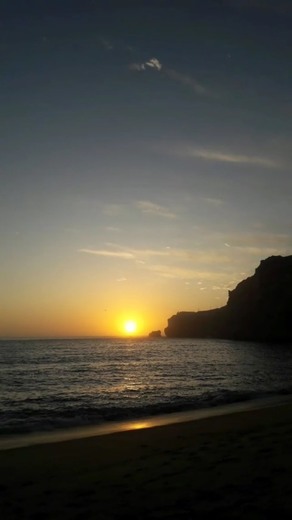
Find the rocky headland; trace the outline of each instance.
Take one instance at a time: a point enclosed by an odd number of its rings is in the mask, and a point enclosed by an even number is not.
[[[228,303],[223,307],[206,311],[190,312],[179,312],[168,320],[168,325],[165,329],[165,336],[170,337],[219,338],[242,340],[280,342],[292,341],[292,255],[287,257],[273,256],[261,261],[255,271],[254,275],[240,282],[233,291],[229,291]]]

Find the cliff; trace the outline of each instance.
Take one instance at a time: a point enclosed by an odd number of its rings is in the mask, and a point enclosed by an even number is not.
[[[229,292],[229,298],[226,306],[208,311],[192,312],[180,312],[170,318],[164,334],[169,337],[182,337],[219,338],[260,341],[292,341],[292,256],[285,257],[273,256],[262,261],[255,271],[254,275],[240,282],[234,290]]]

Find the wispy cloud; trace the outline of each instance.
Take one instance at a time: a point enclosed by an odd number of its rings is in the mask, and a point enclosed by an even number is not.
[[[253,232],[237,233],[235,234],[229,234],[224,235],[224,239],[226,242],[227,247],[246,248],[253,250],[256,248],[261,251],[265,248],[267,250],[274,251],[278,251],[284,248],[292,248],[292,234],[260,232]]]
[[[156,264],[148,266],[148,269],[153,272],[166,278],[186,280],[201,280],[213,282],[216,281],[216,282],[220,281],[225,282],[227,281],[230,275],[229,274],[216,271],[203,271],[198,269],[182,267],[182,266],[162,264]]]
[[[209,93],[207,89],[203,85],[190,75],[184,74],[175,70],[171,68],[165,67],[158,58],[152,58],[144,62],[136,62],[129,65],[130,70],[141,72],[145,71],[148,69],[152,69],[162,73],[167,77],[185,86],[190,88],[197,94],[201,95],[205,95]]]
[[[125,268],[141,270],[161,278],[190,283],[196,292],[201,289],[217,294],[221,290],[225,292],[233,288],[243,279],[253,273],[255,263],[268,256],[272,255],[292,253],[292,235],[286,234],[259,232],[255,233],[251,232],[240,233],[214,233],[211,238],[213,247],[208,246],[191,249],[166,246],[161,248],[143,248],[131,247],[109,242],[99,249],[87,248],[80,249],[79,252],[84,254],[107,258],[113,262],[122,260],[128,263]],[[117,272],[116,282],[125,282],[126,271],[122,276]],[[245,266],[250,266],[250,271]]]
[[[91,249],[80,249],[79,252],[102,257],[108,257],[113,259],[121,259],[135,263],[139,269],[142,269],[162,278],[178,280],[185,282],[196,281],[200,289],[204,283],[211,284],[210,287],[216,285],[217,288],[221,284],[222,288],[230,286],[230,273],[218,270],[218,266],[221,262],[225,265],[229,263],[229,259],[217,253],[215,262],[212,252],[209,258],[208,253],[201,253],[193,254],[186,250],[180,249],[166,249],[161,250],[149,249],[129,249],[116,245],[113,251],[114,244],[108,244],[108,249],[97,250]],[[210,265],[210,270],[204,270],[193,266]],[[122,276],[115,280],[120,283],[126,281],[126,277]],[[162,260],[162,264],[157,262],[158,258]]]
[[[261,246],[263,247],[243,246],[233,246],[235,247],[233,248],[242,253],[244,253],[258,257],[263,258],[271,256],[280,254],[281,250],[278,249],[280,248],[274,247],[269,247]]]
[[[256,232],[237,232],[233,234],[218,234],[216,238],[215,234],[212,240],[218,242],[221,238],[223,246],[230,257],[233,263],[237,261],[241,262],[243,258],[248,262],[252,262],[252,266],[256,260],[261,260],[273,255],[287,255],[292,254],[292,235],[287,234],[263,232],[262,233]]]
[[[147,249],[143,248],[139,249],[135,248],[131,248],[114,243],[108,242],[106,246],[119,252],[120,251],[128,253],[131,255],[130,259],[133,259],[141,261],[142,257],[145,260],[151,257],[169,256],[172,250],[167,249],[169,248],[160,249],[162,248],[156,249]],[[178,254],[179,250],[175,250],[174,254]]]
[[[114,43],[109,40],[104,38],[100,38],[101,45],[102,45],[104,49],[109,51],[114,49]]]
[[[206,149],[193,146],[179,145],[168,149],[168,151],[182,157],[193,158],[197,158],[203,160],[217,162],[229,163],[238,164],[248,164],[257,166],[261,166],[269,168],[277,168],[282,167],[280,163],[268,157],[257,156],[246,154],[238,154],[227,151],[223,151],[215,149]]]
[[[191,76],[184,74],[181,73],[173,69],[170,69],[166,68],[165,71],[166,75],[170,78],[188,87],[189,87],[195,92],[200,95],[203,95],[208,94],[208,90],[204,86]]]
[[[153,270],[153,266],[151,266],[151,260],[157,258],[162,258],[168,263],[168,267],[173,268],[173,264],[178,262],[183,265],[191,264],[210,265],[220,262],[222,264],[229,264],[229,257],[224,254],[212,251],[206,252],[180,248],[172,248],[168,247],[155,249],[141,248],[131,248],[112,243],[107,243],[105,249],[94,249],[84,248],[79,250],[79,252],[98,256],[105,256],[119,259],[123,259],[133,261],[137,264],[141,264],[147,268]]]
[[[222,199],[209,197],[204,197],[202,198],[203,202],[204,202],[210,205],[217,207],[221,206],[225,203],[224,202]]]
[[[116,244],[106,243],[107,249],[93,249],[85,248],[79,249],[79,252],[99,256],[103,256],[128,260],[135,260],[139,263],[146,263],[140,259],[146,259],[152,257],[158,257],[163,256],[165,257],[170,255],[170,251],[165,249],[166,250],[157,249],[159,250],[151,249],[133,249],[122,246]]]
[[[117,233],[120,232],[120,228],[113,226],[108,226],[104,229],[106,229],[106,231]]]
[[[118,216],[123,212],[124,206],[119,204],[105,204],[103,207],[103,213],[108,216],[112,216],[113,217]]]
[[[112,41],[114,40],[108,38],[100,37],[99,40],[103,48],[107,51],[120,50],[133,54],[135,53],[135,49],[131,46],[127,44],[122,41]]]
[[[193,90],[198,95],[213,95],[210,91],[195,78],[190,75],[165,66],[157,57],[152,57],[144,61],[132,61],[128,66],[131,71],[144,72],[148,70],[152,70],[162,74],[166,77],[184,86]],[[106,51],[111,51],[117,49],[125,51],[129,55],[137,54],[137,50],[132,47],[121,42],[118,44],[109,39],[103,37],[99,39],[102,46]]]
[[[142,213],[161,217],[170,219],[174,219],[177,218],[175,214],[163,206],[153,203],[149,201],[136,201],[135,205]]]
[[[116,258],[127,259],[132,259],[135,257],[132,253],[124,251],[101,250],[88,249],[80,249],[79,252],[99,256]]]
[[[230,259],[226,254],[218,253],[218,250],[211,250],[207,251],[187,248],[173,248],[168,246],[163,248],[133,248],[110,242],[106,242],[105,248],[96,250],[95,249],[85,248],[79,250],[79,252],[97,255],[100,256],[108,256],[138,261],[136,263],[144,263],[151,258],[159,257],[163,257],[170,262],[178,260],[185,263],[191,262],[192,264],[209,265],[218,262],[225,264],[229,263]]]

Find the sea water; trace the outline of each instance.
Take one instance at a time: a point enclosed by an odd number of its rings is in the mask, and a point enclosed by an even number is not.
[[[50,431],[67,428],[102,424],[117,420],[136,419],[161,414],[206,408],[264,397],[292,394],[292,345],[262,344],[222,340],[178,339],[96,338],[98,339],[36,340],[0,341],[0,435]]]

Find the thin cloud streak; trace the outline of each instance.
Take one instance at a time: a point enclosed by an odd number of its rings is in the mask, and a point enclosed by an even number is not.
[[[182,143],[173,143],[171,144],[162,142],[159,144],[153,144],[152,149],[157,152],[169,155],[174,155],[183,159],[200,159],[206,161],[227,163],[240,165],[241,164],[259,166],[267,168],[275,168],[280,169],[284,167],[284,163],[268,157],[251,155],[247,153],[236,153],[223,151],[216,149],[212,149],[202,148]]]
[[[189,87],[195,92],[200,95],[204,95],[208,94],[208,90],[194,78],[188,75],[180,73],[174,69],[170,69],[166,68],[167,69],[164,69],[165,74],[171,79],[172,79],[188,87]]]
[[[194,261],[187,257],[189,252],[182,250],[144,250],[122,250],[118,251],[104,250],[80,249],[79,252],[103,257],[110,257],[114,259],[123,259],[133,261],[143,269],[161,277],[175,280],[193,280],[200,281],[197,283],[202,283],[201,280],[205,282],[215,283],[227,284],[230,278],[230,274],[216,270],[204,271],[190,267],[171,264],[154,264],[142,261],[140,257],[148,258],[153,257],[164,257],[166,261],[175,259],[177,260],[182,259],[187,260],[194,266]],[[224,264],[230,262],[226,256],[220,259],[217,254],[217,259],[222,260]],[[126,281],[125,277],[120,277],[115,281],[122,282]],[[200,264],[203,259],[199,253],[198,260]],[[219,266],[217,260],[216,266]]]
[[[138,249],[130,248],[109,242],[105,244],[108,249],[97,250],[84,248],[79,250],[79,252],[101,256],[106,256],[116,258],[122,258],[130,260],[135,260],[139,263],[145,264],[145,261],[152,257],[163,257],[168,260],[179,260],[185,262],[194,264],[194,262],[207,264],[211,264],[215,262],[220,262],[225,264],[229,262],[229,257],[225,255],[221,255],[216,252],[211,252],[207,253],[205,252],[186,249],[178,249],[166,247],[165,249]]]
[[[276,162],[271,159],[263,157],[244,155],[240,154],[226,153],[223,152],[205,149],[185,148],[185,150],[181,150],[180,154],[188,157],[192,157],[201,159],[209,161],[214,161],[230,163],[241,164],[246,164],[257,165],[271,168],[272,167],[280,167],[279,163]]]
[[[157,204],[153,203],[149,201],[136,201],[135,205],[142,213],[161,217],[170,219],[174,219],[178,217],[177,216],[166,208]]]
[[[291,236],[287,235],[278,235],[265,233],[261,234],[246,234],[233,236],[228,235],[216,236],[221,242],[221,250],[202,250],[166,247],[157,249],[142,249],[132,248],[109,242],[104,249],[80,249],[79,252],[96,256],[112,258],[112,260],[123,259],[135,264],[137,268],[150,272],[154,275],[173,280],[194,281],[201,285],[203,279],[205,283],[212,283],[212,286],[220,287],[225,290],[232,288],[242,279],[242,268],[240,267],[238,273],[231,271],[232,265],[237,264],[241,266],[243,257],[250,262],[251,258],[257,257],[260,259],[267,256],[281,254],[288,254],[292,252]],[[287,246],[284,253],[283,246]],[[162,259],[161,264],[157,259]],[[208,265],[208,270],[203,269]]]
[[[116,250],[125,252],[130,254],[131,255],[131,259],[141,259],[141,257],[146,258],[157,256],[159,256],[157,257],[164,256],[165,257],[170,256],[171,252],[167,249],[136,249],[130,248],[113,243],[110,242],[105,245]]]
[[[226,273],[210,271],[203,271],[194,269],[190,269],[178,266],[170,265],[161,264],[148,266],[148,269],[158,275],[162,276],[166,278],[186,280],[200,280],[216,282],[220,281],[227,282],[230,276]]]
[[[224,205],[224,201],[222,199],[209,197],[202,197],[203,202],[204,202],[213,206],[218,207]]]
[[[234,247],[241,248],[248,247],[257,248],[262,251],[263,248],[277,250],[285,248],[292,248],[292,235],[279,233],[267,233],[269,232],[255,233],[248,232],[244,233],[229,234],[222,235],[222,239],[227,243],[228,247]]]
[[[133,254],[128,252],[122,251],[99,250],[87,249],[80,249],[79,252],[98,256],[109,257],[127,259],[132,259],[134,258]]]
[[[282,251],[277,248],[262,247],[242,246],[236,246],[232,247],[238,251],[252,255],[259,257],[266,257],[280,254],[281,252]]]

